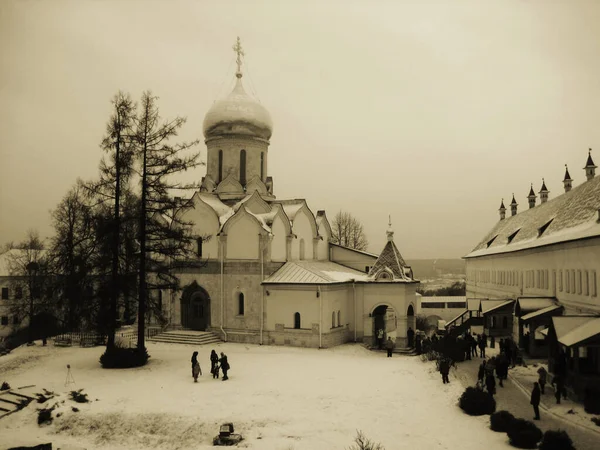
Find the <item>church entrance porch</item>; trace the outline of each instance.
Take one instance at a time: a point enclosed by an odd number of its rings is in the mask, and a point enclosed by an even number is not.
[[[373,311],[371,315],[372,317],[372,334],[373,338],[372,345],[377,348],[381,349],[385,348],[385,343],[389,336],[394,341],[396,341],[397,321],[397,317],[393,307],[386,305],[378,305]]]
[[[195,282],[183,289],[181,300],[181,324],[183,328],[200,331],[205,331],[210,325],[210,297],[207,291]]]

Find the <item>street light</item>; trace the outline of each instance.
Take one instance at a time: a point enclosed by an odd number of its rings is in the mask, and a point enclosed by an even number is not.
[[[33,278],[35,274],[39,269],[39,265],[36,261],[32,261],[27,264],[26,268],[29,274],[29,285],[30,301],[29,324],[29,344],[33,346],[33,322],[34,306],[33,283]]]

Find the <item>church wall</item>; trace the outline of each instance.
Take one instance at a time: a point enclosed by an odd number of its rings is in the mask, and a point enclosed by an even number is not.
[[[308,213],[301,209],[296,215],[293,222],[293,233],[298,237],[292,241],[292,259],[298,259],[313,260],[313,232],[310,219],[307,215]],[[301,241],[304,240],[304,258],[302,258],[301,251]]]
[[[281,218],[277,216],[274,220],[272,227],[272,232],[274,236],[271,242],[271,260],[276,261],[286,261],[287,257],[286,251],[287,243],[287,238],[285,225],[283,223]]]
[[[367,265],[369,268],[375,264],[377,257],[366,254],[362,252],[356,251],[335,245],[330,245],[331,257],[331,261],[338,263],[362,272],[365,272]]]
[[[218,252],[218,239],[217,235],[220,225],[217,217],[210,207],[203,203],[199,203],[196,207],[186,211],[181,216],[181,220],[187,222],[193,222],[192,233],[196,236],[209,236],[211,237],[203,242],[202,251],[202,259],[215,259],[219,257]],[[195,251],[196,242],[192,242]]]
[[[317,260],[324,261],[329,260],[329,244],[330,236],[327,232],[325,227],[321,227],[323,228],[319,231],[322,237],[322,239],[317,240]]]
[[[265,325],[268,330],[275,330],[277,324],[283,324],[285,328],[294,329],[294,313],[299,312],[301,316],[301,329],[311,329],[313,324],[319,324],[320,318],[320,306],[319,299],[316,295],[317,290],[315,286],[311,285],[303,286],[283,286],[267,285],[266,288],[270,293],[266,298],[266,309]]]
[[[227,230],[227,246],[226,259],[252,260],[256,260],[260,258],[259,249],[259,237],[260,227],[255,220],[248,214],[238,218]]]
[[[600,301],[598,295],[598,287],[600,272],[600,238],[575,241],[524,251],[466,259],[467,281],[467,298],[495,298],[499,299],[510,298],[514,299],[520,296],[539,296],[556,297],[566,308],[566,313],[589,312],[600,313]]]
[[[260,177],[260,153],[264,151],[264,177],[261,181],[266,182],[268,159],[268,144],[264,142],[247,137],[235,137],[224,137],[207,142],[207,174],[211,176],[214,181],[218,183],[218,158],[219,150],[223,150],[223,162],[222,181],[231,173],[239,182],[240,166],[240,150],[246,149],[246,181],[250,181],[255,176]]]

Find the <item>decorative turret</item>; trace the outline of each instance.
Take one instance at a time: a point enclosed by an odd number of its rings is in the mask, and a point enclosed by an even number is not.
[[[572,187],[572,180],[568,171],[568,167],[566,163],[565,165],[565,175],[563,181],[565,193],[570,191]]]
[[[542,186],[540,191],[539,191],[541,202],[542,203],[543,203],[547,202],[548,198],[549,191],[546,187],[544,177],[542,180]]]
[[[529,206],[530,209],[534,207],[535,207],[537,197],[533,190],[533,184],[531,184],[530,192],[528,196]]]
[[[499,209],[500,216],[500,220],[504,220],[505,218],[506,213],[506,209],[503,202],[503,198]]]
[[[517,214],[517,210],[518,204],[515,199],[514,193],[513,192],[513,196],[511,204],[510,203],[511,209],[511,216],[515,216]]]
[[[595,168],[598,168],[597,167],[594,163],[591,157],[591,153],[592,149],[590,148],[589,150],[587,162],[585,168],[587,181],[589,181],[593,178],[595,177]]]
[[[394,230],[393,232],[391,221],[391,216],[390,214],[389,219],[388,228],[386,232],[388,242],[393,242]]]

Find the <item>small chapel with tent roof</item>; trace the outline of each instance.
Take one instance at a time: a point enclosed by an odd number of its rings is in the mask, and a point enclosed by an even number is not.
[[[304,199],[276,199],[273,180],[268,171],[268,155],[273,126],[270,114],[258,100],[246,93],[242,81],[242,51],[239,39],[233,49],[237,55],[236,85],[228,96],[215,102],[205,116],[203,129],[207,151],[207,170],[198,192],[185,202],[179,213],[182,220],[193,224],[197,258],[204,262],[200,268],[179,268],[177,274],[182,290],[158,293],[170,299],[162,305],[171,329],[187,329],[213,332],[225,341],[324,348],[348,342],[373,343],[377,330],[382,329],[395,340],[397,347],[406,347],[408,328],[415,329],[415,316],[418,312],[416,288],[419,284],[395,244],[390,221],[385,248],[377,255],[337,245],[332,242],[332,231],[325,212],[320,209],[315,215]]]

